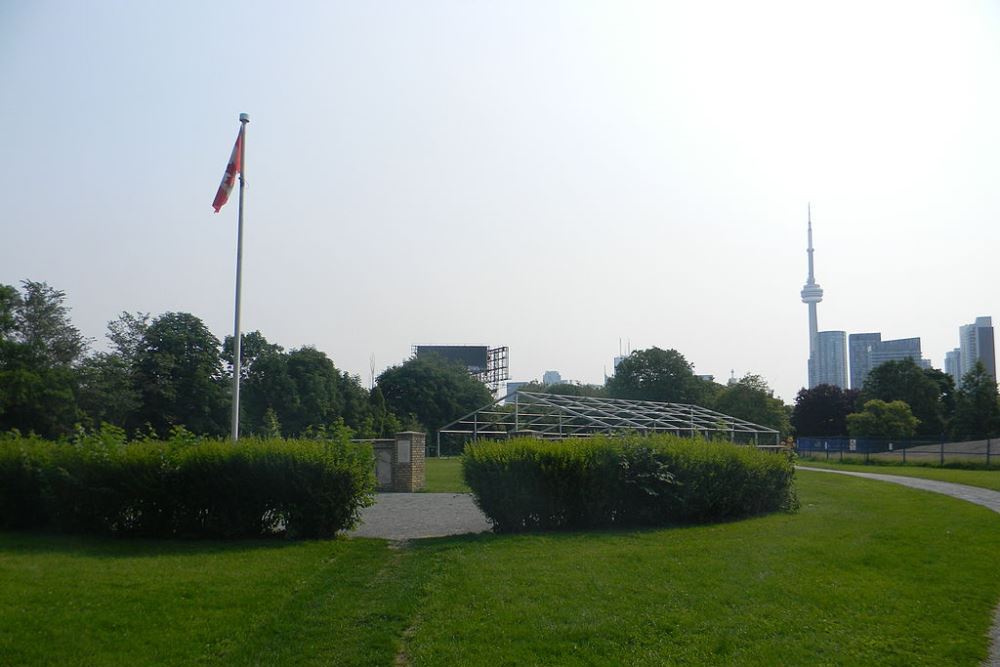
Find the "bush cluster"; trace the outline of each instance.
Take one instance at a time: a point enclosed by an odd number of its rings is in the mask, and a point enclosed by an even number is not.
[[[794,465],[791,457],[741,446],[666,435],[647,436],[627,435],[597,437],[550,442],[527,438],[498,442],[485,442],[467,445],[463,458],[463,474],[479,506],[499,531],[577,528],[666,525],[676,523],[718,521],[798,507],[793,485]]]
[[[253,439],[233,441],[199,439],[179,428],[168,441],[145,440],[126,443],[123,431],[111,427],[92,434],[79,434],[71,440],[55,442],[13,433],[0,437],[0,528],[45,528],[59,531],[144,536],[238,538],[282,534],[292,537],[329,537],[356,524],[360,509],[373,501],[374,484],[372,448],[350,442],[345,428],[314,440]]]

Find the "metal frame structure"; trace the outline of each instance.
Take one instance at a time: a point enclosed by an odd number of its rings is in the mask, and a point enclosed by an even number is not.
[[[437,450],[439,455],[441,434],[463,434],[474,440],[481,438],[502,439],[529,433],[544,439],[559,439],[628,431],[642,433],[664,432],[690,436],[720,435],[734,442],[752,442],[759,445],[762,437],[773,440],[774,445],[779,444],[779,431],[695,405],[660,402],[560,395],[515,391],[444,426],[437,433]],[[514,402],[503,405],[511,397]]]
[[[460,360],[444,354],[445,359],[465,365],[471,376],[483,383],[495,394],[499,387],[500,383],[509,379],[509,373],[508,356],[509,348],[505,346],[493,348],[486,346],[443,346],[411,345],[411,353],[414,357],[419,356],[421,348],[453,348],[457,349],[466,348],[486,349],[486,367],[470,366]],[[439,350],[429,350],[433,353],[442,354]]]
[[[508,346],[488,349],[487,369],[483,372],[474,376],[489,387],[494,394],[497,392],[500,382],[505,381],[509,379],[508,355]]]

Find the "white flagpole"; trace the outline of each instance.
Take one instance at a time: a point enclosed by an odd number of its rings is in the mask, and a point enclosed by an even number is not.
[[[244,193],[246,164],[245,159],[246,133],[245,129],[249,121],[249,115],[241,112],[239,119],[241,123],[240,162],[240,174],[237,251],[233,351],[234,366],[233,372],[232,415],[231,437],[234,442],[239,438],[240,377],[241,373],[241,329],[240,325],[241,303],[241,282],[242,260]]]

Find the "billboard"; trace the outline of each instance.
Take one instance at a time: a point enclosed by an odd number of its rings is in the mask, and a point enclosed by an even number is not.
[[[452,346],[430,345],[416,345],[415,350],[417,356],[435,354],[451,361],[456,362],[464,366],[472,373],[484,373],[489,365],[489,346]]]

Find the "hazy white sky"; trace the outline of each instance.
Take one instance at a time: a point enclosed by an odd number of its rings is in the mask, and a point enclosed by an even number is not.
[[[0,6],[0,283],[41,280],[66,291],[75,324],[102,345],[106,322],[122,311],[192,311],[221,338],[232,330],[236,222],[236,197],[216,216],[210,206],[237,133],[239,112],[249,112],[243,325],[288,348],[312,343],[367,384],[372,353],[378,370],[407,358],[412,343],[509,345],[512,380],[530,380],[553,368],[569,379],[599,383],[624,337],[635,347],[677,348],[704,374],[760,372],[789,403],[806,380],[807,311],[798,294],[806,277],[805,218],[807,201],[813,203],[820,329],[882,332],[885,338],[919,336],[936,367],[957,343],[958,327],[980,315],[1000,316],[998,245],[1000,238],[1000,5],[994,2],[449,2],[257,3],[49,2],[12,0]]]

